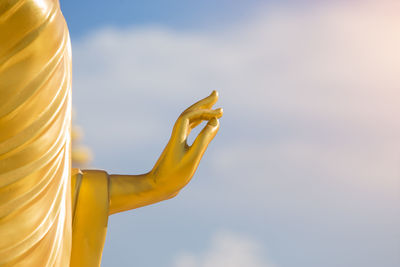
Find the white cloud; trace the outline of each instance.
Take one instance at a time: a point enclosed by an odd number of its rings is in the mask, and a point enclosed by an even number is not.
[[[400,145],[400,49],[400,5],[398,1],[353,1],[330,3],[324,2],[293,8],[271,6],[259,9],[259,13],[245,23],[210,32],[181,32],[168,29],[135,27],[122,29],[110,28],[104,29],[73,43],[74,67],[74,100],[78,110],[78,118],[87,133],[87,141],[92,147],[101,167],[118,171],[117,167],[128,166],[128,171],[136,171],[132,162],[145,160],[151,167],[167,140],[173,123],[180,111],[215,88],[219,89],[221,94],[220,104],[225,110],[218,136],[200,167],[211,176],[197,178],[197,183],[185,197],[182,205],[197,205],[192,217],[218,218],[219,213],[230,214],[230,220],[284,221],[293,226],[284,231],[276,225],[277,236],[289,234],[322,257],[328,258],[333,254],[345,262],[339,248],[348,246],[353,254],[343,265],[332,261],[331,266],[365,266],[362,255],[367,255],[371,267],[375,259],[386,258],[388,266],[398,266],[398,258],[392,253],[395,242],[386,237],[398,236],[399,211]],[[217,256],[210,252],[200,256],[190,256],[180,259],[190,266],[211,266],[207,262]],[[314,228],[324,238],[323,242],[313,246],[301,233],[315,233]],[[218,250],[222,254],[237,247],[230,247],[220,240],[214,242],[212,251]],[[353,234],[361,230],[365,233],[366,242]],[[328,266],[313,260],[313,266]],[[313,255],[297,253],[306,258]],[[373,233],[382,238],[373,238]]]
[[[91,113],[92,126],[106,121],[110,128],[121,128],[122,123],[134,139],[149,142],[155,137],[154,132],[160,131],[173,121],[167,123],[159,114],[164,111],[182,109],[192,101],[204,96],[216,87],[221,90],[221,103],[225,106],[226,116],[235,119],[249,119],[266,120],[274,116],[276,120],[287,117],[309,124],[329,124],[336,128],[349,126],[360,131],[385,131],[389,126],[398,133],[400,129],[399,124],[394,122],[400,115],[398,101],[400,97],[398,73],[400,66],[400,35],[399,4],[391,1],[377,1],[369,3],[316,5],[301,9],[276,8],[262,11],[253,19],[242,25],[234,25],[229,29],[222,29],[212,33],[187,33],[155,28],[102,29],[74,44],[74,83],[75,101],[82,112]],[[138,121],[133,126],[126,121]],[[103,141],[109,139],[106,130]]]
[[[253,240],[243,236],[232,233],[225,232],[221,232],[214,235],[210,245],[203,253],[195,253],[183,252],[176,257],[173,267],[219,267],[223,266],[236,267],[273,267],[277,266],[267,262],[262,252],[263,252],[262,246]]]

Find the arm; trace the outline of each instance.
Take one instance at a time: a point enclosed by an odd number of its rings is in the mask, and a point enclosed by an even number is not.
[[[194,174],[203,155],[208,145],[215,136],[219,128],[218,118],[222,117],[222,109],[211,109],[218,99],[218,95],[215,90],[211,95],[186,109],[179,117],[174,126],[170,140],[152,170],[148,173],[140,175],[110,175],[110,185],[109,192],[110,202],[109,213],[111,214],[136,208],[151,204],[174,197],[190,180]],[[187,143],[187,138],[193,128],[200,124],[204,120],[208,121],[207,125],[203,129],[196,138],[191,147]]]

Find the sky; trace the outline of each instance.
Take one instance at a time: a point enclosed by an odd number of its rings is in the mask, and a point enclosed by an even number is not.
[[[400,77],[400,2],[391,0],[371,1],[207,1],[61,1],[61,6],[70,29],[73,58],[73,102],[77,112],[76,121],[85,131],[83,143],[90,147],[94,155],[91,168],[105,169],[110,173],[140,174],[150,170],[168,141],[172,127],[180,112],[215,89],[221,94],[217,107],[225,108],[220,130],[209,147],[192,181],[177,197],[165,202],[110,216],[102,266],[217,267],[321,267],[394,267],[400,265],[400,140]]]

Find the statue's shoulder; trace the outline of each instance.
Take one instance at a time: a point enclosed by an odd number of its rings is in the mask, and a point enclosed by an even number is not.
[[[14,1],[6,0],[2,0],[0,3],[0,23],[1,21],[0,29],[5,30],[5,24],[8,28],[12,27],[14,31],[17,30],[20,32],[25,32],[39,26],[44,23],[48,23],[53,21],[56,14],[60,12],[60,7],[58,1],[54,0],[12,0]]]
[[[4,19],[11,18],[15,15],[17,16],[22,15],[27,15],[39,17],[47,15],[50,10],[59,8],[59,0],[39,0],[41,1],[35,0],[2,0],[0,3],[0,18]]]
[[[0,45],[1,51],[9,53],[14,50],[21,50],[24,44],[29,44],[34,40],[38,40],[38,37],[43,35],[43,33],[57,34],[58,31],[62,33],[66,27],[64,19],[61,12],[59,4],[57,0],[42,0],[38,1],[32,0],[0,0]],[[49,39],[55,39],[54,37]]]

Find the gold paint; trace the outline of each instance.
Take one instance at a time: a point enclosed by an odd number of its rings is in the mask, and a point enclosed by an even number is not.
[[[0,2],[0,266],[99,266],[106,233],[108,215],[136,208],[171,198],[190,181],[206,148],[219,129],[218,118],[222,117],[222,109],[212,110],[218,96],[215,91],[208,97],[191,106],[181,114],[174,126],[170,140],[153,169],[148,173],[140,175],[108,175],[105,171],[71,169],[71,54],[68,30],[57,0],[9,0]],[[189,132],[203,120],[209,121],[190,147],[186,142]]]

